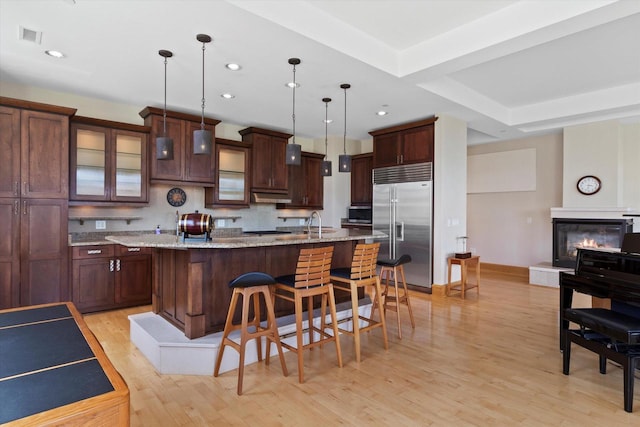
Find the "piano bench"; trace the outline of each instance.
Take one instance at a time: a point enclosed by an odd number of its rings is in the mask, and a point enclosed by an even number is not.
[[[611,310],[598,308],[591,308],[577,309],[569,308],[564,311],[564,319],[580,325],[580,330],[564,329],[564,335],[565,347],[563,353],[563,373],[568,376],[570,364],[571,342],[575,343],[599,355],[600,374],[606,374],[606,360],[609,359],[618,363],[623,366],[624,398],[624,410],[632,413],[634,385],[634,374],[640,355],[640,318],[635,317]]]

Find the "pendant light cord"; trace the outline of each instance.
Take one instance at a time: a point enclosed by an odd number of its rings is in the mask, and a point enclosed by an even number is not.
[[[167,83],[167,57],[165,57],[164,60],[164,100],[163,121],[163,134],[166,138],[166,105]]]
[[[292,117],[293,129],[293,139],[292,141],[294,145],[296,142],[296,129],[295,120],[296,120],[295,116],[296,86],[296,66],[297,65],[293,64],[293,103],[292,101],[293,107]]]
[[[343,152],[346,156],[346,144],[347,124],[347,97],[346,92],[347,88],[345,86],[344,91],[344,126],[343,147]]]
[[[202,110],[201,121],[201,130],[205,131],[204,130],[205,126],[204,127],[204,122],[205,100],[205,91],[204,87],[205,81],[205,47],[206,45],[203,41],[202,52],[202,98],[201,102],[202,102],[201,106]]]
[[[327,143],[328,135],[327,129],[328,125],[328,101],[325,101],[325,156],[325,160],[327,159],[328,149],[328,141]]]

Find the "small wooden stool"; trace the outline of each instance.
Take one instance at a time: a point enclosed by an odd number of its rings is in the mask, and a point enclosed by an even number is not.
[[[276,322],[272,298],[269,286],[276,283],[273,277],[267,274],[259,272],[250,272],[237,277],[229,283],[229,287],[234,288],[227,316],[222,339],[216,360],[214,371],[214,377],[218,377],[225,347],[230,346],[237,350],[240,356],[239,360],[237,394],[241,396],[243,378],[245,349],[247,341],[251,339],[256,339],[258,361],[262,360],[261,336],[265,336],[268,344],[272,341],[276,344],[284,376],[288,375]],[[264,297],[267,313],[267,324],[265,328],[260,325],[260,293]],[[240,295],[242,295],[242,315],[241,324],[234,325],[232,321]],[[229,338],[230,332],[241,329],[241,335],[239,344]],[[254,314],[253,319],[249,321],[250,300],[253,299]],[[249,326],[254,326],[255,332],[249,332]],[[268,363],[269,355],[267,350],[266,358]],[[267,344],[267,349],[271,348]]]
[[[387,309],[397,312],[398,333],[400,339],[402,336],[400,318],[399,305],[403,304],[407,306],[410,318],[412,328],[415,328],[415,323],[412,311],[403,265],[412,261],[411,256],[406,253],[399,258],[393,259],[379,259],[376,265],[381,266],[380,275],[381,282],[384,280],[385,287],[382,294],[383,298],[383,308],[385,315]],[[390,275],[392,275],[394,280],[395,293],[392,295],[389,294],[389,283]],[[400,274],[403,286],[403,295],[399,295],[398,278],[398,274]],[[372,316],[377,306],[377,300],[374,298],[372,310]]]
[[[480,257],[476,255],[468,258],[458,258],[452,257],[448,258],[448,273],[447,296],[450,296],[450,291],[460,291],[461,298],[465,300],[465,294],[467,290],[476,288],[479,295],[480,275]],[[454,264],[460,265],[461,271],[461,281],[459,287],[454,287],[451,282],[451,272],[453,263]],[[475,283],[470,285],[467,284],[467,267],[475,265]]]

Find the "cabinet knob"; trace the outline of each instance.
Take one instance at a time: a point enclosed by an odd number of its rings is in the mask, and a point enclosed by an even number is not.
[[[114,260],[110,260],[109,262],[109,266],[110,272],[113,272],[114,270]]]
[[[121,267],[119,258],[117,261],[116,259],[116,271],[120,271],[121,268],[119,267]]]
[[[23,214],[26,215],[27,215],[27,201],[25,200],[23,200]]]

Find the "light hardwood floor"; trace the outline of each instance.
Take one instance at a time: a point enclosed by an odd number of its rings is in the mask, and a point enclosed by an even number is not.
[[[640,425],[640,392],[636,391],[634,414],[623,412],[622,370],[609,363],[608,375],[599,375],[597,355],[573,345],[570,376],[563,376],[561,354],[558,348],[558,290],[521,283],[499,275],[483,275],[480,297],[472,289],[464,301],[457,297],[431,299],[431,295],[411,294],[417,328],[412,332],[406,310],[402,306],[403,340],[397,338],[395,315],[388,315],[389,349],[384,351],[379,330],[365,334],[362,343],[362,362],[356,365],[351,336],[341,336],[341,343],[345,367],[337,368],[333,344],[305,353],[305,384],[298,384],[295,353],[285,354],[290,374],[284,378],[276,357],[268,367],[263,363],[252,364],[245,369],[243,395],[236,395],[237,371],[230,371],[217,378],[207,376],[159,375],[129,340],[128,314],[151,310],[149,306],[89,315],[84,318],[131,389],[131,426],[245,425],[250,426],[512,426],[603,426]],[[590,301],[581,295],[577,305],[586,306]]]

